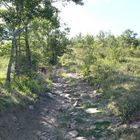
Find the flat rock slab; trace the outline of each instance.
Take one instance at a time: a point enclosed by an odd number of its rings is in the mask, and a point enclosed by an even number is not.
[[[78,136],[78,132],[75,130],[68,132],[66,136],[66,138],[71,139],[69,138],[74,138]]]
[[[90,108],[86,109],[87,114],[88,113],[93,114],[101,112],[102,111],[98,110],[98,108]]]
[[[75,137],[77,138],[73,138],[72,140],[88,140],[84,137]]]

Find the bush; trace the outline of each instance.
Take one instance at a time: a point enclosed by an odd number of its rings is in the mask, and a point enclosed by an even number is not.
[[[115,115],[120,117],[123,122],[128,122],[136,120],[140,118],[140,93],[132,92],[134,93],[127,94],[123,93],[119,98],[111,100],[108,106],[108,107]]]
[[[51,83],[46,77],[45,79],[45,76],[38,74],[34,72],[35,73],[30,74],[30,75],[29,77],[25,76],[22,76],[20,80],[20,82],[23,86],[24,88],[29,89],[30,92],[36,94],[44,93],[44,92],[48,91],[49,87],[50,87]]]
[[[132,121],[134,118],[134,120],[140,118],[140,93],[132,93],[128,95],[124,95],[122,96],[117,104],[118,108],[120,112],[120,115],[123,121]]]

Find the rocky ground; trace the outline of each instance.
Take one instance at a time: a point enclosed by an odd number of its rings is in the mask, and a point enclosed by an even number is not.
[[[30,104],[26,107],[19,107],[15,109],[11,109],[6,112],[0,114],[0,140],[111,140],[115,140],[115,136],[116,130],[120,127],[127,127],[123,125],[120,125],[119,120],[115,118],[109,113],[105,107],[106,101],[103,101],[100,99],[101,93],[99,93],[92,87],[87,83],[82,80],[81,81],[81,77],[75,74],[67,74],[64,79],[57,76],[53,78],[53,85],[51,93],[45,93],[39,96],[38,101],[34,104]]]

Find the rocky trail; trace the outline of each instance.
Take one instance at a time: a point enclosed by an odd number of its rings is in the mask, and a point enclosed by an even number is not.
[[[105,107],[106,102],[100,99],[100,93],[97,93],[97,91],[87,83],[81,80],[81,78],[75,74],[67,74],[66,78],[54,77],[53,80],[53,85],[51,93],[45,93],[39,96],[38,101],[34,104],[30,104],[27,108],[19,107],[16,111],[12,110],[8,111],[6,117],[4,112],[0,114],[0,140],[109,140],[111,135],[114,134],[119,124],[119,121],[108,113]]]

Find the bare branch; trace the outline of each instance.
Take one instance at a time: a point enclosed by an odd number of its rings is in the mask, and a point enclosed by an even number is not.
[[[1,6],[3,4],[4,7],[8,9],[8,10],[12,8],[12,7],[7,4],[6,2],[2,2]]]

